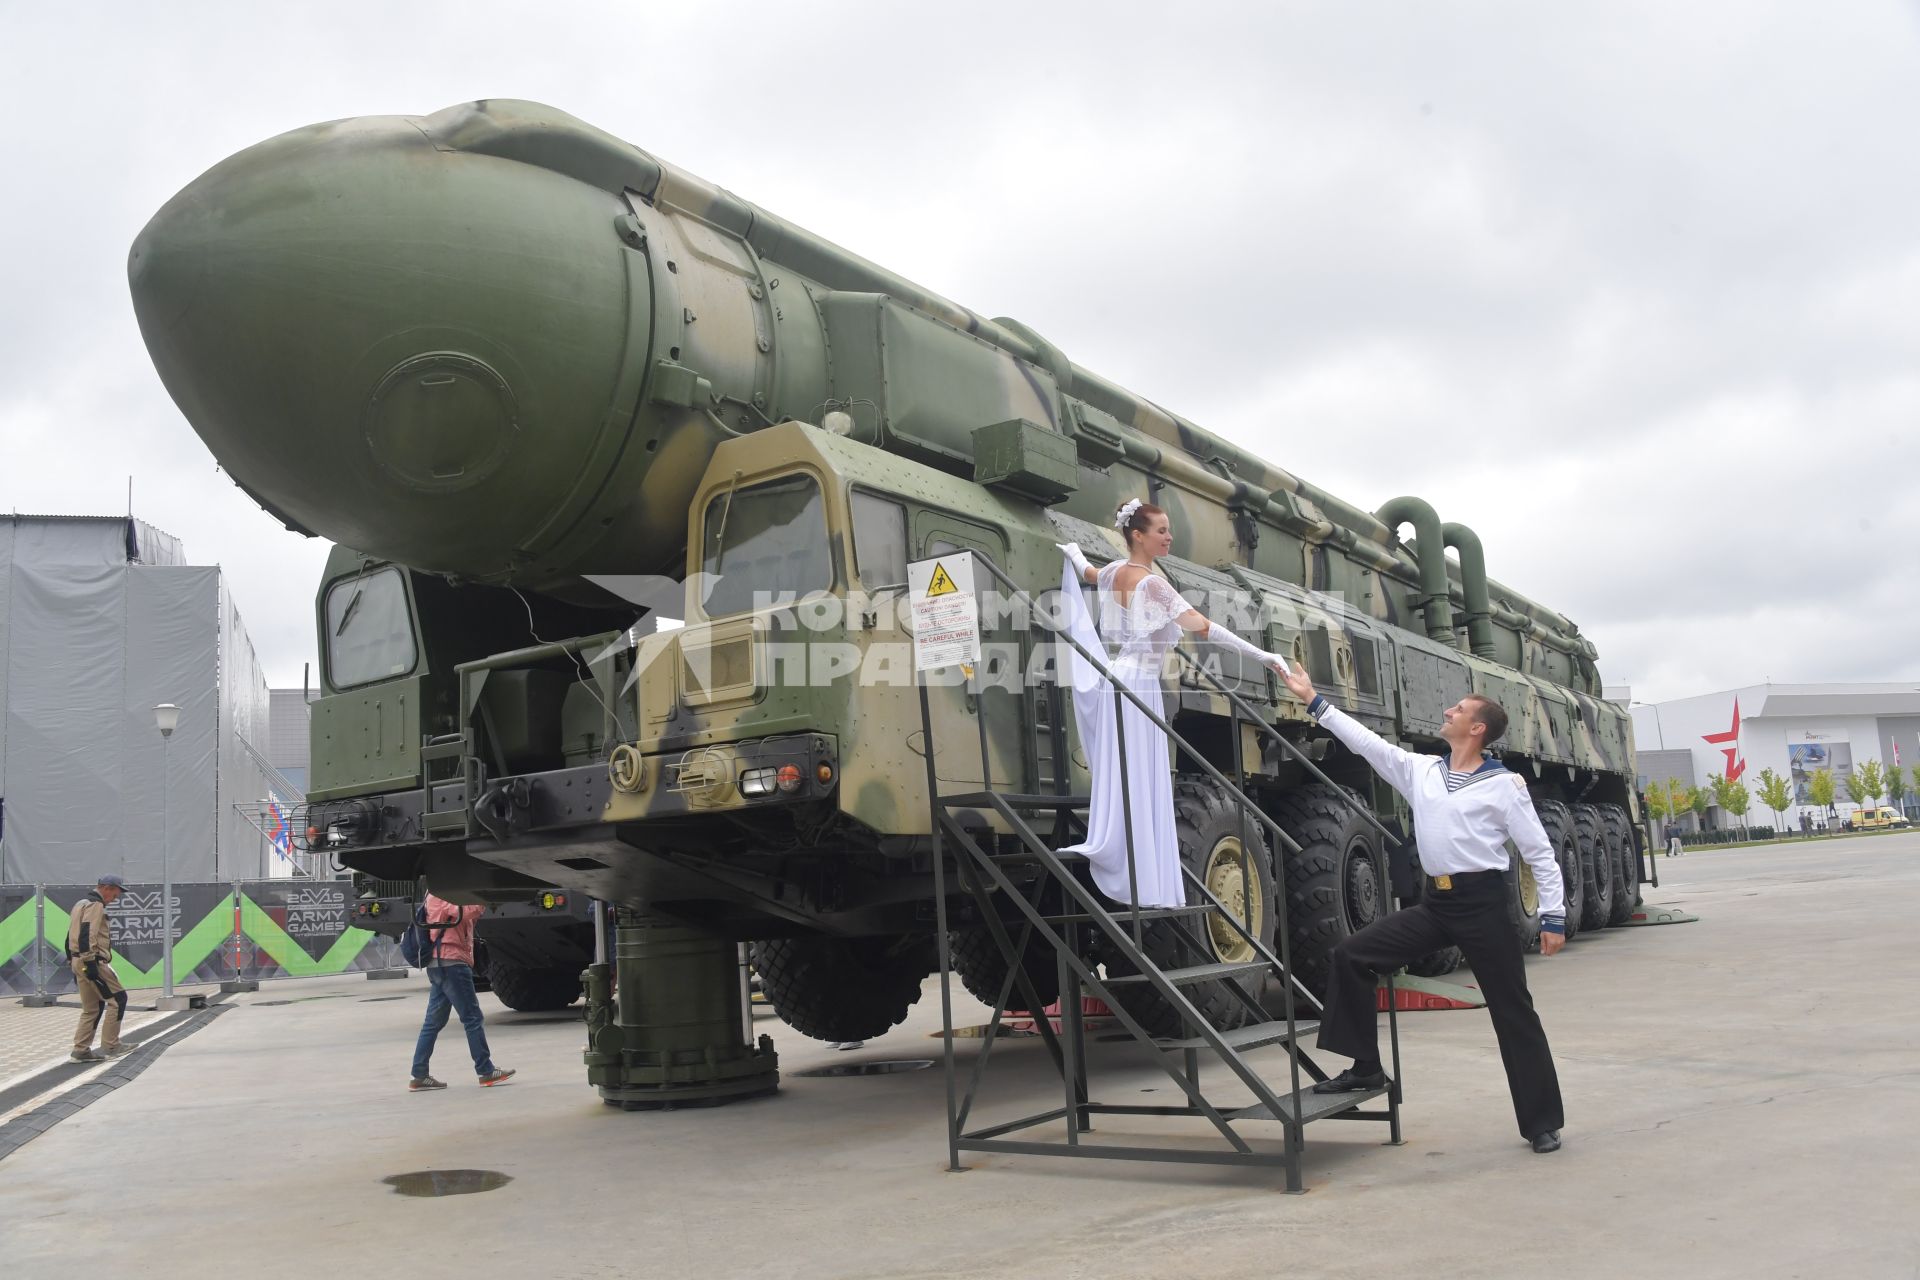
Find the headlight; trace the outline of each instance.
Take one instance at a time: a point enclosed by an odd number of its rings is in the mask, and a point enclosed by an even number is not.
[[[739,784],[740,793],[746,797],[761,797],[772,793],[776,785],[777,770],[771,767],[751,769],[742,773]]]

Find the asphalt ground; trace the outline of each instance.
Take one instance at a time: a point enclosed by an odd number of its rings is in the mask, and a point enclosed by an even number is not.
[[[783,1056],[780,1095],[712,1110],[630,1113],[604,1107],[583,1081],[579,1014],[512,1015],[485,996],[495,1060],[521,1072],[508,1087],[475,1088],[456,1024],[443,1035],[434,1068],[449,1090],[413,1096],[404,1087],[425,985],[336,979],[282,984],[230,1000],[231,1011],[170,1039],[140,1073],[0,1159],[0,1270],[11,1280],[136,1269],[143,1277],[407,1272],[415,1276],[1514,1276],[1867,1277],[1920,1275],[1920,1016],[1920,957],[1911,925],[1920,867],[1920,833],[1663,858],[1650,900],[1698,913],[1699,924],[1602,931],[1528,967],[1567,1094],[1566,1148],[1537,1157],[1517,1137],[1485,1012],[1403,1015],[1406,1146],[1386,1147],[1377,1126],[1321,1123],[1308,1129],[1306,1196],[1282,1195],[1278,1173],[992,1155],[945,1173],[942,1073],[937,1069],[845,1078],[801,1077],[811,1067],[938,1057],[936,985],[894,1033],[849,1053],[807,1040],[762,1015]],[[1038,1040],[1007,1040],[995,1050],[999,1090],[982,1105],[988,1119],[1051,1106],[1058,1091]],[[1095,1041],[1094,1094],[1104,1101],[1171,1101],[1171,1086],[1138,1049]],[[390,1175],[449,1169],[490,1170],[511,1180],[481,1193],[419,1198],[395,1194]],[[1168,1134],[1165,1124],[1109,1118],[1101,1131]],[[960,1042],[963,1066],[982,1042]]]

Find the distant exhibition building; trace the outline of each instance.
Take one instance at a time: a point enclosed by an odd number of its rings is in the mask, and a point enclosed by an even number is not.
[[[1759,773],[1769,768],[1790,781],[1794,803],[1782,815],[1786,827],[1844,818],[1854,807],[1847,791],[1846,778],[1869,760],[1905,770],[1908,791],[1913,791],[1913,768],[1920,763],[1920,683],[1888,684],[1764,684],[1659,703],[1631,705],[1642,785],[1672,779],[1704,788],[1713,773],[1746,783],[1754,798],[1747,822],[1770,825],[1774,816],[1759,799]],[[1820,769],[1831,769],[1837,786],[1834,806],[1813,806],[1807,791],[1812,776]],[[1904,802],[1910,813],[1917,811],[1911,795]]]
[[[280,819],[300,798],[299,789],[268,761],[269,691],[221,569],[190,564],[178,540],[133,517],[34,516],[0,514],[0,884],[83,884],[108,871],[135,882],[160,880],[163,849],[175,882],[237,879],[288,874],[294,866]],[[163,746],[153,709],[162,702],[179,707],[177,727]],[[289,722],[304,739],[304,704]]]

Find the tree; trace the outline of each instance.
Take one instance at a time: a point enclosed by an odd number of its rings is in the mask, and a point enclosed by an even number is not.
[[[1651,782],[1647,790],[1648,809],[1653,816],[1665,822],[1671,822],[1688,809],[1688,788],[1677,777]]]
[[[1713,797],[1707,789],[1696,787],[1688,787],[1686,794],[1686,807],[1700,820],[1703,830],[1705,827],[1705,815],[1713,803]]]
[[[1781,825],[1781,815],[1793,804],[1789,781],[1768,767],[1761,770],[1758,776],[1760,785],[1759,796],[1762,803],[1774,813],[1776,829]]]
[[[1746,828],[1746,817],[1751,807],[1752,796],[1747,784],[1736,780],[1729,783],[1726,798],[1720,803],[1740,822],[1743,832]]]
[[[1746,824],[1744,820],[1751,803],[1751,795],[1747,785],[1736,780],[1730,780],[1719,774],[1710,775],[1710,783],[1714,802],[1728,814],[1739,821],[1739,825],[1744,829]]]
[[[1835,779],[1831,768],[1821,768],[1814,771],[1809,777],[1807,786],[1809,802],[1816,807],[1824,809],[1832,807],[1835,799]]]
[[[1864,801],[1856,797],[1856,803],[1870,803],[1876,805],[1886,790],[1885,770],[1879,760],[1869,759],[1855,768],[1848,778],[1850,794],[1854,789],[1854,781],[1858,779],[1860,792],[1866,797]]]
[[[1908,791],[1905,770],[1897,765],[1886,767],[1885,774],[1886,793],[1889,805],[1904,812],[1903,800]]]
[[[1669,811],[1676,819],[1688,809],[1688,801],[1689,787],[1676,778],[1670,778],[1667,782]]]

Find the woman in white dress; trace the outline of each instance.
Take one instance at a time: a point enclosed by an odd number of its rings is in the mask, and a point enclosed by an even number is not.
[[[1116,904],[1136,901],[1142,907],[1168,907],[1186,904],[1175,822],[1169,739],[1124,695],[1119,699],[1125,743],[1125,796],[1132,808],[1134,874],[1130,877],[1122,788],[1121,740],[1112,685],[1075,651],[1070,659],[1074,713],[1092,780],[1088,840],[1065,851],[1088,857],[1097,889]],[[1114,520],[1127,542],[1129,557],[1095,570],[1077,544],[1060,544],[1066,560],[1061,587],[1068,632],[1092,653],[1105,654],[1112,674],[1156,715],[1164,718],[1161,678],[1166,656],[1183,631],[1197,633],[1284,672],[1285,661],[1211,622],[1184,600],[1166,579],[1152,573],[1155,559],[1171,551],[1171,526],[1165,510],[1134,498],[1120,507]],[[1097,633],[1080,594],[1081,583],[1098,585],[1101,623]]]

